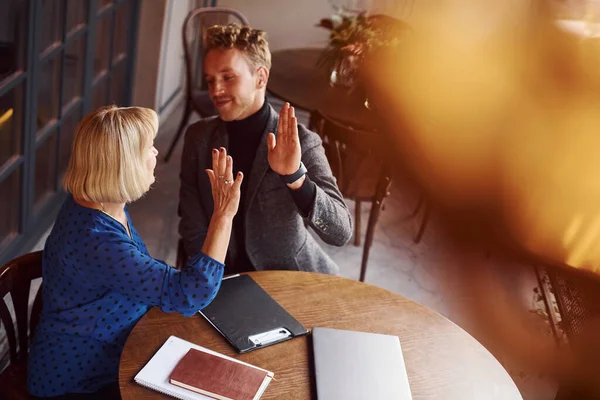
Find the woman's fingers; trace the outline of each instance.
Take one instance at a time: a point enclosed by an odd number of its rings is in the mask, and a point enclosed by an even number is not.
[[[213,149],[212,152],[212,172],[213,170],[216,174],[218,171],[219,151],[220,150],[214,149]]]
[[[226,148],[222,147],[219,149],[218,164],[218,171],[217,169],[219,179],[225,179],[227,168],[227,153]]]
[[[212,150],[212,158],[213,170],[206,170],[209,176],[210,181],[213,188],[220,184],[219,180],[226,181],[232,184],[234,180],[233,171],[233,161],[232,157],[227,155],[227,150],[222,147],[219,150],[215,149]]]
[[[238,172],[234,180],[233,171],[233,160],[231,156],[227,156],[226,149],[221,148],[218,150],[214,149],[212,153],[213,157],[213,169],[206,169],[212,188],[212,193],[215,207],[214,212],[224,215],[233,216],[237,213],[239,202],[241,189],[241,185],[244,176],[242,172]]]
[[[213,190],[215,189],[215,175],[213,170],[207,169],[205,170],[209,178],[210,183]]]
[[[238,172],[238,173],[234,182],[233,183],[233,190],[240,190],[241,186],[244,176],[242,172]]]
[[[231,156],[227,156],[226,159],[226,166],[225,179],[229,182],[233,183],[233,178],[234,180],[233,173],[232,163],[233,164],[232,158]]]

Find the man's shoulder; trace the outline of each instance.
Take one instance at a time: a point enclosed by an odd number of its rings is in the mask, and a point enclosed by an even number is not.
[[[303,124],[299,123],[298,126],[298,134],[299,138],[302,148],[311,148],[317,146],[321,144],[321,139],[319,135],[307,127]]]

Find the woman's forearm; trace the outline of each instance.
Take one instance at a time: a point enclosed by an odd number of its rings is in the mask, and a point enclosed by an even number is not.
[[[227,250],[231,234],[233,218],[229,217],[212,216],[205,240],[201,251],[208,256],[222,263],[224,263]]]

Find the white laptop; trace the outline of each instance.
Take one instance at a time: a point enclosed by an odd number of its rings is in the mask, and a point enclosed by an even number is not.
[[[312,329],[312,336],[318,400],[362,400],[366,399],[375,400],[412,400],[410,389],[399,338],[396,336],[316,327]]]

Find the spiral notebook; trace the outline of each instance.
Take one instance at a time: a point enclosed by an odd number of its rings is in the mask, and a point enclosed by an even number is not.
[[[135,377],[134,381],[141,385],[176,398],[183,400],[210,400],[214,398],[174,385],[169,382],[170,376],[175,368],[190,349],[194,349],[238,363],[267,372],[267,377],[253,399],[259,399],[265,391],[273,376],[273,373],[202,347],[174,336],[170,336],[167,340],[149,361]]]

